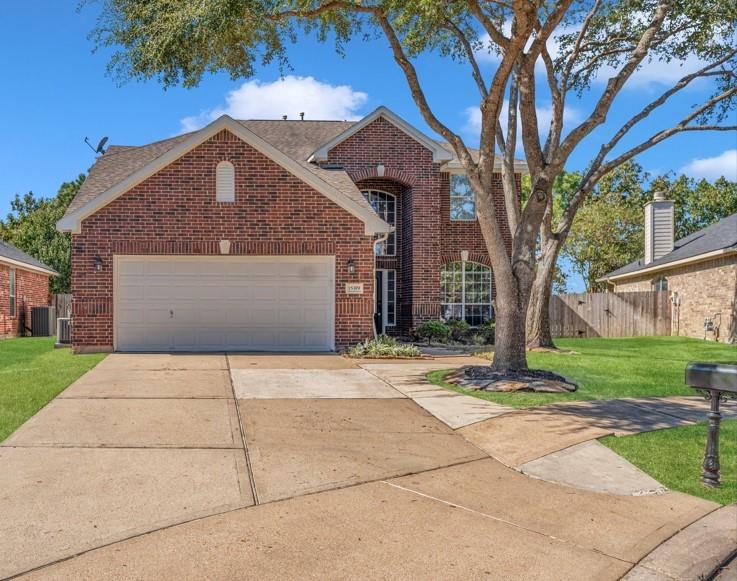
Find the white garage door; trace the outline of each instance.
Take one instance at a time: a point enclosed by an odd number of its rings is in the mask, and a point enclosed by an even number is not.
[[[334,300],[335,292],[334,257],[254,257],[232,256],[195,257],[149,256],[116,256],[114,265],[115,329],[115,344],[118,351],[210,351],[233,350],[324,351],[334,349]]]

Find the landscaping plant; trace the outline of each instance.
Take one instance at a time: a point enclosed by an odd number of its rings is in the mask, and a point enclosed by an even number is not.
[[[414,336],[418,338],[418,339],[426,339],[429,346],[433,340],[440,343],[447,343],[451,337],[451,329],[443,320],[431,320],[423,323],[416,327],[413,332]]]
[[[403,343],[392,337],[385,335],[378,336],[378,338],[364,341],[349,349],[346,354],[351,357],[360,358],[415,358],[421,355],[420,350],[415,345]]]

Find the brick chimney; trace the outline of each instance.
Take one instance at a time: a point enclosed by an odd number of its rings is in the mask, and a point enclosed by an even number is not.
[[[664,192],[656,192],[652,201],[648,202],[645,207],[645,254],[644,261],[647,265],[672,251],[674,247],[674,201],[666,200]]]

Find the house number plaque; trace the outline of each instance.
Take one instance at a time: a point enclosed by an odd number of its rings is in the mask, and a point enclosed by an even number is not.
[[[353,295],[359,295],[364,293],[364,283],[346,283],[345,290],[346,294]]]

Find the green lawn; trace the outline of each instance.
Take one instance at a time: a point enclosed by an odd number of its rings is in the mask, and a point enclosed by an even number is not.
[[[0,340],[0,441],[3,440],[59,393],[104,358],[104,354],[73,355],[70,349],[54,349],[54,338],[23,338]]]
[[[555,371],[579,384],[579,390],[570,394],[496,393],[472,392],[447,384],[442,380],[449,370],[438,371],[428,374],[428,380],[452,390],[513,407],[527,407],[562,401],[658,396],[693,395],[693,391],[684,384],[684,370],[688,362],[699,360],[737,363],[737,346],[678,337],[640,337],[619,339],[559,339],[556,344],[562,349],[575,352],[534,352],[527,354],[530,367]]]
[[[723,504],[737,502],[737,420],[722,421],[720,435],[721,489],[709,489],[701,485],[699,481],[707,430],[705,422],[690,426],[662,430],[622,437],[608,437],[601,440],[607,446],[669,488]]]

